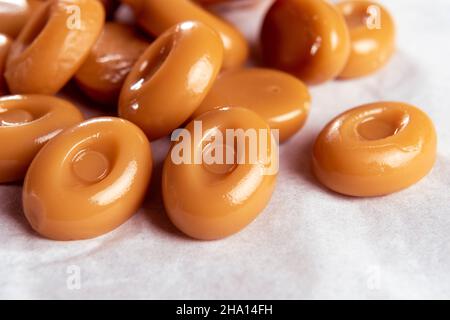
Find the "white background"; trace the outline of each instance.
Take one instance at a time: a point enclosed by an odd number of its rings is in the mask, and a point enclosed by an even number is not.
[[[277,187],[269,206],[255,221],[240,233],[220,241],[202,242],[189,239],[175,229],[165,215],[160,198],[160,164],[167,149],[167,140],[153,143],[156,164],[152,186],[143,208],[129,221],[113,232],[93,240],[73,242],[55,242],[41,238],[30,229],[21,211],[21,185],[0,186],[0,298],[77,298],[246,299],[361,298],[450,298],[450,102],[450,0],[392,0],[383,2],[394,16],[398,27],[398,51],[389,64],[375,75],[352,81],[336,81],[311,88],[313,103],[310,117],[305,128],[281,148],[281,169]],[[430,115],[436,125],[439,141],[437,162],[431,174],[409,189],[385,197],[365,199],[344,197],[328,191],[319,185],[311,173],[310,164],[311,145],[319,131],[330,119],[348,108],[377,100],[399,100],[417,105]],[[251,10],[230,15],[248,35],[255,35],[259,24],[259,14]],[[73,267],[80,271],[80,290],[66,285]],[[84,109],[87,115],[98,114],[94,109]],[[79,104],[92,105],[84,99]]]

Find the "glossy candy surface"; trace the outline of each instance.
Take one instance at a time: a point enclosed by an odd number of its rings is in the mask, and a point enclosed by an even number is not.
[[[0,33],[6,34],[10,37],[14,38],[18,35],[25,24],[30,17],[32,13],[36,11],[38,7],[47,0],[8,0],[6,1],[0,1]]]
[[[334,5],[324,0],[279,0],[274,3],[265,17],[261,33],[261,45],[263,61],[269,66],[288,72],[309,84],[318,84],[335,78],[343,69],[348,59],[350,52],[350,38],[348,28],[342,15]]]
[[[4,72],[8,53],[12,42],[10,38],[4,34],[0,34],[0,96],[6,94],[8,91],[6,82],[4,78]]]
[[[38,9],[36,13],[32,15],[11,47],[5,74],[11,93],[30,93],[55,94],[67,83],[81,65],[93,46],[104,24],[105,13],[102,4],[96,0],[58,0],[47,2]]]
[[[171,220],[182,232],[194,238],[208,240],[223,238],[239,231],[255,219],[258,214],[265,208],[271,197],[275,184],[277,174],[278,156],[277,149],[274,145],[268,124],[253,111],[242,108],[225,108],[211,111],[203,114],[195,121],[201,121],[202,133],[201,137],[196,137],[195,132],[197,130],[193,121],[186,127],[191,137],[184,137],[174,144],[164,164],[162,185],[164,205]],[[249,129],[262,134],[257,139],[247,143],[231,142],[227,140],[215,140],[220,133],[224,138],[228,129],[240,129],[245,131]],[[208,161],[205,153],[210,155],[223,148],[222,163]],[[250,160],[250,149],[260,145],[254,162]],[[185,155],[192,154],[187,160],[179,164],[177,156],[181,154]],[[184,151],[180,151],[181,143],[188,142],[188,146]],[[212,141],[217,141],[218,148],[211,147]],[[195,162],[195,154],[200,155],[200,162]],[[225,161],[229,155],[232,161]],[[259,144],[264,139],[267,144]]]
[[[193,118],[207,111],[224,107],[242,107],[250,109],[259,114],[262,118],[268,122],[272,129],[279,129],[279,137],[281,142],[285,141],[301,129],[305,122],[309,111],[311,99],[307,88],[301,81],[286,73],[275,70],[258,68],[249,68],[247,69],[233,70],[220,75],[199,108],[193,114]]]
[[[363,0],[349,0],[338,3],[337,6],[344,16],[350,31],[351,43],[351,53],[349,58],[345,67],[339,75],[340,78],[352,78],[364,76],[373,72],[384,66],[392,55],[395,49],[395,27],[393,19],[387,10],[376,2]]]
[[[77,240],[95,237],[110,231],[122,224],[138,210],[146,193],[152,170],[152,161],[150,145],[142,131],[130,122],[119,118],[106,117],[91,119],[64,131],[42,149],[33,161],[26,176],[23,193],[24,212],[33,229],[46,238],[60,240]]]
[[[99,38],[88,56],[86,60],[76,74],[75,79],[80,88],[91,98],[101,103],[110,104],[117,102],[123,83],[126,77],[141,54],[146,50],[150,43],[144,38],[138,35],[132,27],[120,23],[108,22],[105,26]]]
[[[377,196],[384,195],[404,189],[417,182],[430,171],[435,161],[436,153],[436,134],[433,124],[427,115],[416,107],[401,102],[377,102],[348,110],[334,119],[322,130],[315,143],[313,151],[313,167],[315,174],[319,181],[329,188],[340,193],[353,196]]]
[[[153,140],[169,134],[187,120],[202,101],[213,84],[220,69],[223,57],[223,49],[220,39],[215,31],[201,23],[188,21],[172,27],[155,40],[139,59],[126,79],[122,89],[119,101],[119,115],[135,123]]]
[[[158,35],[164,32],[175,24],[190,20],[191,21],[198,21],[207,25],[216,31],[221,37],[224,49],[224,55],[223,68],[232,68],[237,67],[243,64],[247,58],[249,50],[247,42],[243,36],[237,29],[227,22],[215,16],[199,6],[192,1],[188,0],[124,0],[122,1],[129,4],[133,7],[138,19],[138,23],[146,30],[154,35]]]
[[[34,157],[42,147],[64,129],[77,123],[83,121],[83,117],[79,110],[72,104],[64,100],[52,96],[34,95],[26,95],[22,96],[7,96],[0,98],[0,183],[16,181],[24,178],[26,171]]]

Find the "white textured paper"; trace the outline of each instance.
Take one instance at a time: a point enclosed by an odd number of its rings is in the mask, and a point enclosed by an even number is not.
[[[165,140],[153,143],[156,164],[149,196],[142,208],[133,218],[115,231],[93,240],[70,242],[57,242],[43,239],[31,230],[21,210],[21,185],[0,186],[0,298],[78,298],[229,299],[373,298],[450,298],[450,15],[450,0],[393,0],[383,2],[396,18],[398,30],[398,51],[389,64],[375,75],[352,81],[336,81],[311,88],[314,103],[305,129],[281,147],[281,169],[276,190],[268,207],[254,222],[241,232],[224,240],[209,242],[196,241],[186,237],[175,229],[167,218],[162,207],[160,192],[160,164],[168,147]],[[436,125],[439,141],[437,162],[431,174],[409,189],[385,197],[361,199],[346,197],[330,192],[319,185],[311,173],[310,162],[311,145],[321,128],[334,116],[351,107],[377,100],[399,100],[417,105],[429,114]],[[256,34],[259,24],[259,14],[251,10],[229,15],[249,35]],[[86,115],[99,114],[94,109],[86,110]],[[80,104],[91,105],[85,98]]]

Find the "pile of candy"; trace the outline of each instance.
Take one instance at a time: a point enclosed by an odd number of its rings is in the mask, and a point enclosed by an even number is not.
[[[265,16],[260,35],[260,58],[264,67],[244,67],[249,57],[249,45],[239,30],[204,7],[212,3],[245,3],[248,7],[261,0],[122,0],[34,0],[10,2],[0,1],[0,184],[24,180],[23,207],[25,215],[34,230],[45,237],[58,240],[72,240],[92,238],[111,231],[123,223],[139,209],[148,190],[153,164],[150,141],[171,135],[173,144],[164,163],[162,178],[162,195],[167,214],[176,227],[193,238],[209,240],[226,237],[244,228],[266,207],[274,190],[279,164],[278,144],[287,140],[299,131],[307,120],[311,99],[306,85],[319,84],[336,78],[347,79],[368,75],[385,65],[395,50],[395,29],[392,17],[381,5],[368,0],[347,0],[334,4],[324,0],[275,0]],[[319,182],[336,192],[353,196],[378,196],[398,191],[415,183],[431,171],[436,155],[436,134],[433,124],[426,114],[414,106],[399,102],[376,102],[351,109],[333,119],[320,133],[313,147],[312,167]],[[92,101],[117,107],[118,117],[101,117],[84,120],[83,115],[72,103],[55,96],[72,79]],[[135,23],[127,24],[117,21],[114,14],[119,6],[128,6],[134,13]]]

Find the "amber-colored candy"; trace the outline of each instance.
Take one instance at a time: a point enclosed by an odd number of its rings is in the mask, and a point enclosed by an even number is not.
[[[198,21],[207,25],[216,31],[221,37],[224,49],[224,55],[223,68],[230,68],[237,67],[243,64],[247,58],[249,50],[247,42],[241,33],[234,27],[225,21],[203,9],[192,1],[188,0],[123,0],[123,2],[132,6],[138,18],[139,24],[146,30],[154,35],[159,35],[175,24],[190,20],[191,21]]]
[[[226,72],[220,75],[199,108],[193,114],[193,118],[207,111],[224,107],[242,107],[250,109],[256,112],[270,125],[272,129],[278,129],[280,141],[285,141],[301,129],[305,122],[309,111],[311,99],[307,88],[301,81],[290,75],[280,71],[268,69],[256,68],[250,68]]]
[[[186,121],[200,104],[213,84],[220,69],[223,57],[223,49],[220,39],[215,31],[201,23],[188,21],[174,26],[157,38],[138,60],[124,83],[119,100],[119,112],[120,116],[131,121],[141,127],[150,139],[153,140],[169,134]]]
[[[313,151],[313,167],[315,174],[319,181],[329,188],[340,193],[353,196],[376,196],[385,195],[408,187],[417,182],[430,171],[435,161],[436,153],[436,134],[433,124],[426,114],[414,106],[398,102],[378,102],[361,106],[347,111],[335,118],[322,130],[315,143]]]
[[[82,66],[77,72],[75,76],[75,80],[82,90],[91,98],[101,103],[110,104],[117,102],[123,83],[126,77],[137,60],[149,45],[149,41],[138,35],[131,26],[112,22],[106,23],[102,33]]]
[[[288,72],[309,84],[318,84],[334,78],[343,70],[350,54],[350,36],[344,17],[334,5],[324,0],[281,0],[274,3],[265,17],[261,33],[261,45],[263,61],[269,66]]]
[[[0,96],[6,94],[8,91],[5,79],[4,78],[4,72],[8,53],[12,42],[10,38],[6,35],[0,34]]]
[[[64,129],[77,123],[83,121],[83,117],[77,108],[67,101],[52,96],[30,95],[22,96],[7,96],[0,98],[0,139],[1,143],[0,152],[0,183],[16,181],[23,179],[28,168],[34,157],[45,144]]]
[[[223,238],[239,231],[251,222],[265,208],[271,197],[275,184],[277,174],[278,152],[267,123],[252,110],[241,108],[226,108],[213,110],[203,114],[194,121],[188,124],[179,141],[174,144],[164,163],[162,189],[165,208],[172,222],[184,233],[194,238],[208,240]],[[236,131],[230,140],[226,139],[226,129],[255,133],[254,139],[248,139],[243,143],[243,136],[239,136]],[[210,161],[205,153],[211,155],[215,154],[219,161]],[[250,155],[254,147],[258,150],[253,162]],[[200,136],[196,136],[198,124],[201,124]],[[219,149],[223,149],[222,156],[218,156]],[[178,156],[186,157],[183,161],[179,161]],[[233,137],[240,137],[234,141]],[[221,135],[223,140],[218,140]]]
[[[364,76],[374,72],[385,65],[395,50],[395,27],[393,19],[387,10],[376,2],[363,0],[349,0],[338,3],[338,7],[346,19],[348,27],[350,31],[351,43],[351,53],[346,66],[339,75],[340,78],[351,78]]]
[[[105,15],[103,7],[98,0],[74,0],[70,1],[56,0],[47,2],[38,9],[36,13],[32,15],[11,47],[6,69],[5,76],[11,93],[31,93],[54,94],[66,84],[75,73],[89,53],[103,27]]]
[[[152,171],[152,162],[150,144],[141,130],[130,122],[119,118],[106,117],[91,119],[64,131],[44,147],[34,159],[26,176],[23,193],[24,214],[35,231],[45,237],[57,240],[77,240],[95,237],[111,231],[123,223],[137,211],[141,204],[145,195]]]
[[[32,14],[34,12],[38,9],[39,6],[45,2],[45,0],[10,0],[8,1],[0,1],[0,32],[10,37],[14,38],[18,35],[25,24]]]

